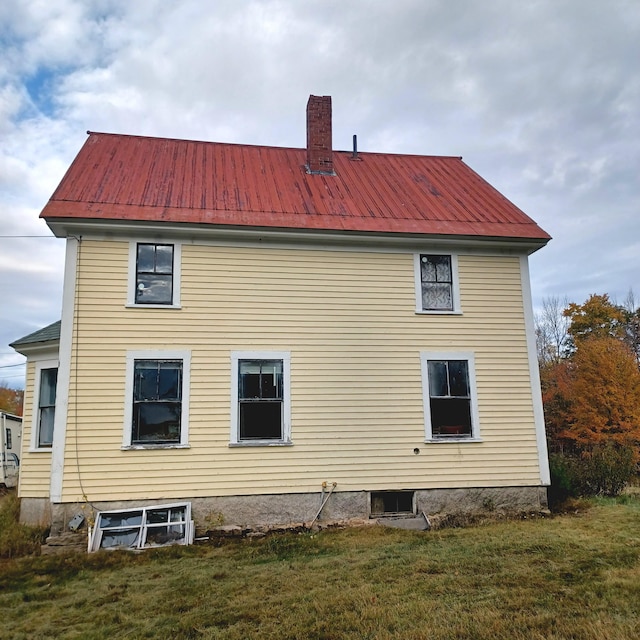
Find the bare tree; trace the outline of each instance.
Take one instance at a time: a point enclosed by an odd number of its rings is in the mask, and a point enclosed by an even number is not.
[[[566,354],[569,335],[568,331],[570,324],[570,319],[563,313],[569,303],[568,297],[550,296],[542,300],[542,310],[535,315],[535,322],[537,353],[540,366],[559,362]]]
[[[636,357],[637,362],[640,367],[640,306],[638,306],[632,289],[630,288],[626,297],[621,306],[625,316],[624,337],[624,341],[632,350]]]

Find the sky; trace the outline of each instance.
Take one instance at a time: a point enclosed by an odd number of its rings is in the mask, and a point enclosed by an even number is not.
[[[332,96],[334,149],[350,149],[356,133],[360,151],[462,156],[464,161],[548,231],[554,239],[530,258],[534,307],[552,295],[582,303],[591,293],[606,293],[621,303],[631,287],[640,296],[640,4],[636,0],[321,0],[2,0],[0,7],[0,381],[17,388],[24,386],[24,359],[7,344],[60,318],[65,240],[55,238],[38,215],[91,131],[303,148],[306,144],[305,109],[309,94]]]

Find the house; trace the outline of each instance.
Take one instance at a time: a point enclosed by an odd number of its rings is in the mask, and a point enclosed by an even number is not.
[[[12,488],[17,486],[19,473],[20,460],[19,456],[20,452],[20,448],[22,427],[22,418],[17,416],[0,410],[0,487],[7,487]]]
[[[332,150],[331,97],[309,97],[306,150],[91,133],[41,214],[54,233],[67,242],[61,321],[12,344],[28,358],[25,406],[25,442],[20,489],[23,522],[50,522],[58,530],[82,509],[118,510],[165,503],[190,503],[197,528],[213,521],[242,525],[276,525],[322,518],[335,519],[456,512],[486,508],[527,510],[545,508],[549,475],[529,285],[528,256],[548,242],[549,235],[458,158]]]

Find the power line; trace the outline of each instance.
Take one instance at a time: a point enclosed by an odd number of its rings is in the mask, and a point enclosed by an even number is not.
[[[5,239],[5,238],[9,239],[22,238],[43,238],[54,239],[59,240],[64,238],[59,238],[53,235],[0,235],[0,238]]]
[[[26,364],[24,363],[17,363],[19,364],[5,365],[0,365],[0,369],[4,369],[8,368],[24,366]]]

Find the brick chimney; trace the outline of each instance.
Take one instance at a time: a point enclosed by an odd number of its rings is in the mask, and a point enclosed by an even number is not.
[[[307,105],[307,172],[313,174],[334,175],[332,155],[332,119],[331,96],[316,96],[310,95]]]

